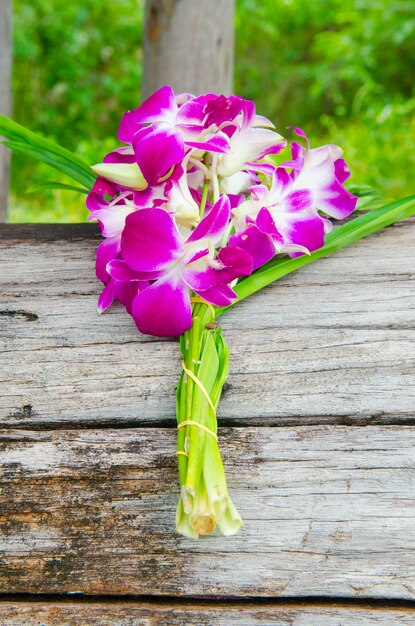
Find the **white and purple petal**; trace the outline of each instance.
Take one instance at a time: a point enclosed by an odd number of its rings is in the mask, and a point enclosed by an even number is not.
[[[109,275],[106,268],[108,263],[119,256],[120,252],[120,237],[114,237],[112,238],[106,238],[101,242],[96,251],[96,275],[98,279],[105,283],[110,279]]]
[[[230,283],[236,279],[245,276],[249,276],[253,270],[253,263],[252,258],[246,250],[234,245],[229,245],[220,249],[217,260],[220,264],[220,267],[214,270],[216,278],[217,284],[226,284]]]
[[[245,229],[230,238],[229,245],[241,248],[249,254],[252,259],[254,270],[260,267],[270,260],[274,256],[276,252],[272,237],[269,235],[261,231],[256,224],[250,223]]]
[[[158,279],[163,274],[162,270],[151,272],[140,272],[129,267],[123,259],[114,259],[107,264],[106,269],[109,275],[114,279],[119,282],[144,281],[148,281]]]
[[[237,295],[229,285],[223,284],[218,284],[205,291],[198,293],[198,295],[208,302],[217,306],[227,306],[231,304],[237,297]]]
[[[287,213],[280,215],[275,218],[275,224],[279,233],[283,236],[285,246],[297,246],[311,252],[323,246],[324,244],[324,223],[321,217],[315,213],[315,214],[304,213]]]
[[[97,178],[91,190],[88,194],[86,199],[86,203],[87,207],[90,211],[95,211],[108,206],[108,200],[103,196],[107,195],[111,197],[115,197],[117,193],[117,190],[114,185],[102,178]]]
[[[331,184],[327,186],[314,191],[315,204],[319,210],[336,219],[343,219],[351,214],[355,210],[358,198],[343,187],[338,180],[334,180]]]
[[[134,152],[131,146],[124,147],[118,148],[109,153],[104,157],[103,162],[106,163],[135,163],[135,157]]]
[[[144,135],[140,133],[134,136],[132,141],[137,163],[144,177],[149,184],[153,185],[170,170],[170,168],[178,163],[183,159],[184,153],[184,145],[182,137],[175,131],[164,125],[152,130]]]
[[[132,139],[134,134],[142,124],[166,122],[173,126],[178,109],[173,91],[170,86],[164,86],[153,94],[143,103],[137,108],[124,114],[119,128],[118,135],[118,140],[128,143],[132,143]]]
[[[198,225],[187,240],[187,242],[193,242],[202,239],[207,239],[218,242],[223,235],[228,225],[230,218],[230,202],[226,195],[222,195]]]
[[[102,235],[105,237],[120,237],[124,227],[126,218],[129,214],[137,210],[133,203],[131,202],[111,205],[105,208],[94,211],[88,218],[89,221],[95,219],[100,222]]]
[[[196,141],[185,139],[186,145],[200,150],[212,152],[225,153],[229,152],[229,141],[227,137],[224,133],[218,133],[208,138],[204,139],[202,137]]]
[[[152,284],[137,295],[132,304],[132,314],[138,329],[143,333],[163,337],[168,337],[180,335],[190,328],[192,321],[192,315],[189,289],[183,282],[180,274],[175,270]]]
[[[340,158],[334,162],[335,171],[335,175],[339,183],[343,183],[350,178],[351,172],[349,167],[344,159]]]
[[[97,305],[98,313],[101,313],[110,307],[114,300],[115,296],[115,280],[109,278],[109,282],[105,286],[98,299]]]
[[[149,283],[145,281],[134,281],[136,280],[128,282],[114,281],[114,298],[123,304],[130,315],[132,314],[132,304],[136,296],[142,291],[149,286]]]

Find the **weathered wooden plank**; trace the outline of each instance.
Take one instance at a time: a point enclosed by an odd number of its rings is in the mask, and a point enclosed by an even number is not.
[[[0,589],[4,592],[115,594],[240,597],[317,596],[415,599],[415,427],[405,426],[315,426],[292,428],[225,428],[219,432],[232,496],[246,523],[240,534],[234,537],[213,536],[197,541],[177,536],[174,531],[174,511],[178,493],[176,471],[174,430],[161,428],[58,431],[0,431],[0,551]]]
[[[218,626],[353,626],[413,626],[415,619],[415,610],[408,608],[403,609],[366,607],[311,605],[294,606],[290,605],[249,605],[221,604],[217,605],[171,604],[152,604],[147,602],[120,604],[112,602],[98,603],[81,602],[69,603],[60,601],[51,603],[27,602],[0,602],[0,619],[8,626],[64,626],[187,626],[195,625],[202,626],[214,624]]]
[[[229,383],[220,406],[220,416],[226,420],[280,424],[354,421],[391,422],[413,420],[415,401],[414,352],[415,322],[415,244],[415,223],[405,222],[301,270],[242,303],[222,318],[224,331],[231,348],[231,367]],[[4,354],[3,381],[0,385],[0,424],[23,427],[74,424],[126,424],[161,423],[174,420],[174,391],[180,367],[178,342],[139,335],[131,318],[117,307],[99,317],[96,312],[96,301],[100,288],[92,267],[97,240],[95,234],[85,237],[84,232],[96,232],[77,226],[43,230],[33,239],[32,228],[15,227],[5,227],[0,247],[2,284],[0,298],[0,338]]]
[[[176,92],[188,92],[196,94],[212,92],[228,94],[232,92],[234,45],[234,22],[235,0],[152,0],[146,0],[145,22],[143,48],[144,56],[142,94],[147,97],[163,85],[171,85]]]

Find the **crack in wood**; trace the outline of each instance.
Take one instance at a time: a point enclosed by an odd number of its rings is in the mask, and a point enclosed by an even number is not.
[[[39,318],[37,314],[23,310],[0,310],[0,316],[3,317],[16,318],[16,317],[25,319],[25,320],[30,322],[37,321]]]

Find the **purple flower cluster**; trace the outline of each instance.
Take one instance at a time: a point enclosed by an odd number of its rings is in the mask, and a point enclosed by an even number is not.
[[[256,114],[254,103],[236,96],[175,94],[165,85],[139,107],[124,114],[117,138],[126,145],[108,154],[103,163],[93,167],[98,178],[87,199],[91,219],[98,220],[105,238],[97,250],[96,267],[97,277],[106,285],[99,299],[99,310],[103,311],[116,299],[124,304],[141,332],[159,336],[180,335],[192,325],[191,296],[196,296],[217,306],[226,306],[237,298],[233,288],[239,278],[248,275],[278,254],[298,255],[311,252],[324,245],[324,236],[332,227],[330,218],[343,219],[354,210],[357,198],[346,190],[342,183],[351,175],[339,147],[332,145],[311,149],[303,130],[293,129],[304,145],[296,141],[291,144],[291,159],[275,158],[287,145],[269,120]]]

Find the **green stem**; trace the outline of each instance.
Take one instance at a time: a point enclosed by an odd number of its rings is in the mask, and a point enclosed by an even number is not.
[[[193,309],[193,325],[181,339],[182,356],[187,369],[193,376],[184,371],[180,378],[177,393],[177,417],[178,425],[185,420],[194,422],[178,429],[178,451],[188,452],[188,457],[182,454],[178,456],[181,496],[177,510],[176,523],[178,531],[185,535],[194,537],[211,533],[218,524],[223,534],[232,534],[238,531],[241,525],[241,519],[229,497],[226,484],[226,480],[217,440],[217,425],[216,410],[228,372],[228,349],[217,324],[212,324],[212,312],[210,307],[203,303],[195,303]],[[198,383],[193,380],[192,376],[197,377]]]
[[[199,215],[202,220],[204,213],[205,209],[209,191],[210,182],[209,178],[206,178],[203,186],[201,199],[199,211]],[[208,168],[209,164],[209,155],[210,154],[206,153],[205,158],[205,164]]]

